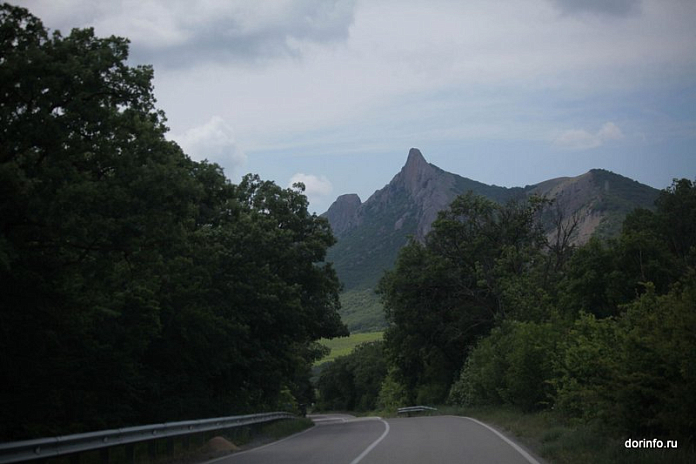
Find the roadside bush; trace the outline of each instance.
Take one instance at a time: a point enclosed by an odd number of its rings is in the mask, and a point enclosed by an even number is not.
[[[383,353],[383,341],[365,343],[358,345],[351,354],[339,357],[323,369],[317,383],[319,394],[318,407],[323,410],[345,410],[368,411],[376,408],[380,388],[387,374],[387,369]]]
[[[406,388],[398,381],[398,377],[394,367],[392,367],[387,374],[382,383],[381,386],[378,398],[378,406],[381,410],[395,412],[400,407],[407,406],[407,395]]]
[[[454,382],[450,390],[448,402],[452,404],[464,406],[480,405],[503,404],[499,391],[504,384],[504,374],[507,368],[505,345],[499,343],[504,336],[501,328],[494,328],[490,335],[480,340],[476,346],[469,354],[466,360],[459,379]]]
[[[667,295],[657,296],[649,287],[647,293],[628,306],[625,314],[618,323],[625,334],[620,368],[617,372],[615,405],[620,407],[616,414],[623,422],[622,427],[635,430],[635,424],[640,424],[642,430],[693,439],[696,426],[696,335],[696,275],[692,270],[682,283],[677,284]]]
[[[551,323],[542,323],[507,321],[500,327],[493,330],[489,336],[481,340],[471,352],[465,364],[459,379],[452,385],[449,400],[453,404],[466,405],[506,404],[520,407],[527,411],[543,408],[547,405],[553,392],[552,386],[550,382],[553,376],[553,362],[561,332]]]
[[[609,413],[605,408],[608,400],[604,398],[611,389],[611,382],[619,364],[617,347],[621,346],[620,336],[614,318],[597,319],[593,314],[581,313],[579,318],[573,325],[560,347],[559,354],[555,362],[555,375],[552,381],[555,391],[555,407],[566,416],[588,420],[599,418],[608,419]]]
[[[667,295],[657,296],[651,284],[646,284],[646,292],[624,308],[624,312],[619,318],[598,320],[593,315],[583,315],[575,324],[563,346],[555,367],[556,377],[553,382],[556,390],[555,398],[558,409],[569,416],[587,420],[599,419],[621,433],[666,434],[673,437],[691,438],[696,425],[696,401],[693,394],[696,389],[696,338],[693,329],[696,325],[696,287],[693,271],[683,283],[676,285]]]

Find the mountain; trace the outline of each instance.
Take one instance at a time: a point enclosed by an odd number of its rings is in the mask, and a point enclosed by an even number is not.
[[[524,190],[520,188],[511,189],[483,184],[445,171],[427,162],[419,150],[412,148],[402,169],[383,189],[377,191],[363,204],[357,195],[344,195],[338,198],[324,215],[329,221],[339,242],[329,251],[328,260],[334,263],[345,290],[360,288],[373,288],[385,270],[391,268],[401,247],[406,244],[410,235],[421,241],[427,234],[439,211],[446,208],[457,195],[471,190],[501,203],[516,196],[524,195]]]
[[[340,195],[324,215],[330,223],[338,241],[329,251],[327,260],[333,262],[344,287],[342,316],[352,331],[373,330],[385,326],[381,308],[373,290],[384,272],[392,267],[400,248],[407,243],[409,236],[422,241],[430,230],[438,212],[446,208],[456,196],[471,191],[500,203],[535,194],[556,199],[556,203],[566,217],[576,216],[579,224],[575,243],[585,243],[593,233],[605,237],[617,235],[626,214],[636,207],[651,208],[659,192],[655,189],[606,170],[596,169],[577,177],[562,177],[523,187],[508,188],[484,184],[443,170],[427,162],[419,150],[412,148],[402,169],[385,187],[377,191],[363,203],[356,194]]]
[[[556,204],[569,216],[575,214],[579,219],[578,233],[574,241],[578,244],[586,243],[593,234],[605,238],[613,237],[619,234],[625,215],[637,207],[652,209],[659,192],[658,190],[626,177],[601,169],[593,169],[584,174],[576,177],[566,177],[549,180],[525,188],[526,192],[555,199]]]

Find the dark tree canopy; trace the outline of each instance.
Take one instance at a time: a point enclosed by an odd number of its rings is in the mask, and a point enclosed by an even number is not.
[[[693,333],[696,316],[696,283],[694,235],[696,224],[696,185],[682,178],[660,193],[654,210],[637,209],[626,217],[621,235],[616,239],[604,241],[594,238],[576,250],[564,266],[565,270],[557,285],[558,298],[551,300],[557,310],[545,321],[510,320],[510,314],[468,352],[458,378],[451,387],[449,401],[460,405],[507,404],[527,410],[548,409],[576,423],[589,422],[604,434],[613,438],[632,435],[677,437],[687,443],[692,442],[696,404],[689,392],[696,390],[696,377],[693,367],[696,343]]]
[[[156,421],[202,417],[278,407],[281,391],[289,389],[299,401],[312,394],[307,385],[310,364],[318,353],[314,341],[347,333],[337,313],[339,283],[331,266],[323,263],[326,250],[334,241],[327,221],[308,212],[302,185],[287,190],[249,175],[237,186],[229,182],[218,165],[190,160],[175,143],[165,140],[164,115],[155,108],[151,68],[127,66],[128,42],[124,38],[96,38],[92,29],[74,30],[66,37],[57,32],[49,35],[39,20],[23,9],[4,4],[0,8],[0,277],[0,369],[3,384],[0,399],[0,438],[15,438],[46,435]]]
[[[318,407],[325,410],[360,411],[368,411],[373,410],[377,407],[380,388],[387,374],[386,360],[383,354],[383,341],[360,344],[350,355],[342,356],[324,366],[317,384],[319,395]]]
[[[573,218],[555,220],[556,232],[542,233],[541,219],[549,216],[549,201],[537,198],[501,205],[471,193],[456,198],[447,210],[441,212],[424,244],[413,241],[401,250],[394,269],[385,274],[379,287],[390,326],[385,335],[385,351],[393,368],[393,376],[405,390],[409,404],[444,401],[457,374],[466,370],[454,396],[503,401],[533,409],[550,403],[544,396],[510,394],[523,390],[521,379],[502,376],[497,391],[484,391],[482,385],[495,383],[487,375],[509,369],[545,386],[537,391],[548,392],[552,363],[543,351],[526,346],[537,332],[551,334],[571,329],[563,325],[589,314],[598,319],[620,317],[635,300],[649,290],[658,295],[666,295],[693,269],[696,262],[696,193],[696,185],[682,178],[660,193],[654,211],[637,209],[626,216],[621,236],[604,242],[595,237],[578,249],[571,245]],[[486,338],[494,327],[505,327],[508,332],[495,332],[499,338]],[[500,364],[492,363],[487,356],[494,350]],[[478,344],[479,348],[472,359],[469,351]],[[520,350],[504,351],[514,347],[517,342]],[[526,366],[516,364],[516,357]]]
[[[546,242],[538,223],[540,209],[548,203],[537,199],[500,205],[470,192],[455,199],[448,209],[440,213],[424,245],[414,241],[401,250],[393,271],[387,272],[380,283],[379,289],[384,303],[387,319],[392,324],[385,334],[386,350],[409,396],[409,402],[428,403],[444,401],[456,371],[461,367],[468,348],[481,336],[487,334],[496,322],[507,316],[522,318],[531,317],[529,312],[521,309],[520,299],[528,299],[527,306],[538,308],[544,294],[524,294],[516,291],[521,285],[521,279],[537,279],[536,268],[547,269],[541,250]]]

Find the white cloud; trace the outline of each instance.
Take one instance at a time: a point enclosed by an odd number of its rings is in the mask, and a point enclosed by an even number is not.
[[[671,76],[680,75],[677,66],[696,67],[694,29],[683,24],[690,13],[672,14],[672,6],[659,8],[651,4],[643,5],[641,16],[595,18],[560,16],[552,3],[542,0],[535,2],[504,2],[504,8],[485,2],[432,2],[426,7],[416,2],[358,2],[347,39],[334,47],[307,40],[289,44],[297,48],[299,59],[268,60],[261,66],[244,66],[221,59],[202,68],[156,73],[156,90],[172,126],[187,127],[189,114],[212,112],[226,117],[251,151],[273,144],[288,144],[293,134],[329,130],[368,120],[379,132],[404,126],[403,121],[415,111],[423,126],[430,123],[429,129],[462,129],[462,119],[480,121],[482,112],[504,125],[529,121],[513,113],[521,108],[513,98],[492,108],[480,108],[497,95],[530,96],[525,108],[545,118],[545,99],[562,95],[576,101],[636,91],[648,83],[658,82],[663,70]],[[424,107],[419,100],[451,94],[452,105],[460,105],[459,113],[443,117],[440,110]],[[561,124],[565,107],[550,103],[562,113],[553,119]]]
[[[288,184],[289,187],[296,183],[303,183],[305,186],[305,193],[311,201],[312,198],[323,197],[331,194],[333,187],[330,181],[324,176],[317,176],[309,174],[299,173],[295,173],[291,178]]]
[[[324,154],[329,146],[355,150],[356,137],[368,144],[411,146],[418,140],[415,130],[452,134],[451,139],[489,139],[503,132],[522,139],[547,140],[549,132],[558,135],[555,146],[567,149],[591,149],[618,137],[614,128],[585,130],[571,122],[586,106],[603,121],[618,116],[611,104],[659,87],[691,88],[696,67],[696,2],[653,0],[538,0],[521,2],[451,1],[379,0],[279,0],[271,2],[250,2],[246,0],[158,0],[19,0],[51,26],[67,33],[71,27],[95,26],[97,35],[126,35],[132,39],[131,54],[135,63],[155,63],[155,93],[172,129],[180,135],[216,114],[232,127],[248,153],[317,145]],[[291,173],[312,168],[294,165],[277,177],[286,180]],[[429,103],[434,99],[452,104],[444,109]],[[347,142],[336,143],[336,134],[344,135]],[[491,135],[492,124],[501,129]]]
[[[67,33],[73,27],[94,27],[98,35],[107,36],[112,34],[132,39],[133,46],[131,51],[137,62],[153,63],[157,66],[188,68],[202,61],[226,62],[240,60],[254,60],[297,54],[297,43],[328,43],[345,40],[354,15],[355,0],[275,0],[271,2],[250,2],[246,0],[207,0],[192,2],[188,0],[147,1],[137,0],[56,0],[49,2],[42,0],[23,0],[24,5],[47,22],[49,26]]]
[[[579,151],[586,150],[598,147],[611,140],[619,140],[625,137],[620,128],[612,122],[607,122],[595,133],[593,134],[583,129],[577,129],[565,131],[552,142],[554,146],[561,149]]]
[[[618,126],[611,122],[606,122],[602,127],[597,134],[598,138],[603,141],[614,140],[618,140],[624,138],[624,136],[622,132]]]
[[[238,146],[234,137],[232,129],[220,116],[214,116],[206,123],[188,130],[179,136],[173,135],[172,137],[188,155],[197,160],[207,159],[220,165],[228,170],[233,170],[245,164],[247,158],[245,154]]]

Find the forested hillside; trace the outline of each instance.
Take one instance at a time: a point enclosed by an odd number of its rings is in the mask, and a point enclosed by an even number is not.
[[[576,423],[592,424],[611,437],[657,437],[680,439],[680,446],[693,440],[696,380],[693,364],[696,357],[696,340],[692,332],[696,322],[696,183],[682,178],[658,195],[654,210],[636,209],[626,217],[618,237],[605,241],[595,238],[580,247],[567,239],[576,223],[572,219],[557,222],[557,234],[546,234],[541,223],[553,204],[538,197],[500,204],[471,193],[458,197],[447,210],[440,213],[424,243],[414,240],[401,250],[394,269],[383,276],[378,287],[389,324],[383,344],[366,347],[324,369],[319,382],[321,403],[333,408],[354,407],[389,409],[406,404],[507,405],[526,411],[550,411]],[[367,390],[379,383],[379,392]]]
[[[384,188],[379,190],[363,203],[357,195],[341,195],[323,216],[328,219],[338,240],[329,250],[327,260],[333,263],[343,285],[341,317],[352,332],[380,330],[386,327],[383,308],[375,292],[378,283],[384,272],[394,267],[399,251],[407,244],[410,236],[423,243],[439,212],[445,210],[457,196],[471,192],[501,205],[513,199],[524,200],[534,195],[553,200],[553,205],[544,209],[539,223],[546,234],[555,235],[558,220],[573,220],[574,226],[566,239],[575,244],[584,244],[593,236],[612,238],[618,236],[625,216],[635,208],[652,209],[659,190],[622,176],[602,169],[593,169],[579,176],[551,179],[537,184],[511,188],[489,185],[445,171],[427,162],[419,149],[412,148],[402,169]]]
[[[48,33],[40,21],[25,10],[4,4],[0,8],[0,280],[0,389],[0,440],[56,435],[82,431],[273,409],[313,399],[309,381],[311,363],[325,351],[315,341],[348,333],[337,314],[339,282],[331,266],[323,264],[327,248],[335,242],[327,221],[309,213],[301,184],[288,190],[249,174],[238,186],[229,182],[216,164],[192,161],[176,144],[165,139],[164,115],[154,105],[151,67],[128,66],[128,40],[116,37],[98,38],[91,29],[76,29],[66,36]]]

